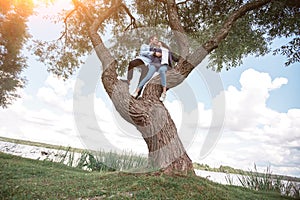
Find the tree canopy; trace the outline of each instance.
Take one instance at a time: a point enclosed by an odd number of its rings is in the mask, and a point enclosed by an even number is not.
[[[27,27],[26,23],[28,16],[32,15],[33,3],[31,0],[22,1],[14,0],[2,0],[0,3],[0,106],[5,107],[10,104],[15,98],[19,97],[17,90],[25,86],[25,78],[21,76],[21,72],[26,66],[26,59],[22,53],[22,49],[28,38],[30,37],[27,31]]]
[[[210,54],[210,68],[219,71],[225,68],[237,67],[242,64],[242,59],[248,55],[262,56],[273,50],[273,54],[281,54],[286,56],[286,66],[300,61],[300,48],[299,27],[300,22],[299,1],[295,0],[273,0],[267,4],[248,11],[235,22],[227,35]],[[36,45],[32,49],[39,59],[48,66],[48,70],[66,79],[70,75],[83,63],[84,59],[93,49],[88,33],[89,22],[87,18],[99,17],[118,2],[117,0],[84,0],[80,1],[73,1],[75,10],[59,12],[56,21],[64,21],[65,25],[64,35],[57,41],[35,41]],[[0,95],[0,105],[4,107],[9,104],[18,96],[17,89],[24,87],[26,80],[19,74],[26,66],[26,58],[22,55],[21,50],[28,38],[26,19],[32,14],[33,0],[20,1],[14,0],[5,0],[0,2]],[[136,55],[133,53],[124,55],[120,54],[124,49],[121,37],[124,31],[141,27],[159,27],[169,31],[171,26],[170,19],[167,9],[165,0],[146,1],[140,0],[122,1],[121,9],[108,18],[100,25],[98,33],[103,34],[110,28],[119,50],[116,55],[120,64],[118,70],[120,74],[125,72],[128,61]],[[199,43],[203,44],[211,38],[220,30],[229,16],[244,5],[254,2],[253,0],[242,1],[226,0],[187,0],[185,1],[177,1],[176,7],[181,25],[184,32]],[[291,39],[289,43],[277,49],[270,49],[271,42],[278,37],[287,37]],[[138,47],[136,39],[131,48],[126,47],[126,52],[136,52]],[[89,16],[84,15],[83,9],[88,9]],[[44,2],[50,4],[56,0],[50,0]],[[197,48],[191,45],[190,50]],[[79,6],[85,4],[85,8]]]
[[[287,56],[286,66],[300,61],[299,48],[299,31],[300,21],[299,2],[292,0],[274,0],[264,6],[260,6],[247,12],[234,23],[227,37],[222,40],[210,55],[210,67],[219,71],[223,68],[229,69],[241,65],[244,57],[248,55],[254,55],[258,56],[263,55],[272,51],[276,54],[282,54]],[[65,23],[65,32],[59,43],[56,41],[46,43],[41,41],[37,42],[38,46],[35,47],[35,54],[39,56],[41,61],[46,63],[51,71],[66,78],[81,64],[80,59],[83,56],[88,55],[93,48],[88,35],[88,17],[99,17],[118,1],[112,0],[104,0],[94,1],[86,0],[84,1],[74,1],[75,7],[74,11],[61,13],[60,17]],[[254,2],[253,0],[244,1],[224,0],[187,0],[178,2],[176,6],[178,10],[178,16],[184,32],[201,44],[213,37],[215,33],[221,30],[228,17],[244,5]],[[117,41],[126,30],[141,27],[158,27],[170,30],[170,21],[166,7],[166,1],[162,0],[151,1],[135,0],[122,2],[122,9],[103,22],[100,26],[98,32],[103,35],[109,26],[112,30],[113,36],[121,48],[122,41]],[[290,42],[278,49],[271,49],[270,45],[276,37],[285,37],[292,38]],[[120,62],[120,72],[122,73],[126,67],[126,62],[136,55],[128,54],[118,57]],[[79,4],[84,4],[90,16],[84,16],[82,12],[75,12],[76,8],[82,9]],[[134,51],[134,48],[127,50],[127,52]],[[192,52],[193,46],[189,46]]]

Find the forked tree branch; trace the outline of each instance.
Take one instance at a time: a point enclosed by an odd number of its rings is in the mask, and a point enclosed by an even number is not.
[[[112,14],[116,12],[119,7],[122,7],[130,18],[131,22],[127,27],[125,30],[126,30],[131,26],[133,26],[133,28],[137,28],[136,20],[134,16],[132,14],[127,6],[121,1],[115,1],[118,3],[114,5],[113,4],[111,8],[102,13],[100,18],[95,19],[91,14],[83,3],[77,0],[72,0],[73,3],[75,7],[73,10],[68,13],[64,20],[65,27],[65,31],[63,32],[61,36],[58,40],[62,39],[66,34],[67,36],[67,26],[68,28],[67,20],[75,11],[79,11],[79,9],[82,9],[84,13],[84,16],[86,16],[88,20],[93,26],[93,31],[98,30],[100,25],[102,24],[105,19],[109,18]]]
[[[126,5],[122,3],[121,7],[122,5],[122,7],[130,18],[131,19],[131,23],[126,27],[125,31],[129,29],[131,25],[132,26],[134,27],[132,28],[137,28],[136,19],[135,18],[130,11]]]
[[[183,27],[181,24],[178,13],[178,9],[175,0],[166,0],[168,17],[170,28],[174,31],[175,37],[178,43],[180,50],[180,54],[184,59],[189,53],[189,45],[188,41],[187,36]]]
[[[114,61],[113,57],[109,51],[105,46],[102,40],[102,39],[98,33],[98,31],[102,23],[111,16],[118,11],[122,4],[122,0],[117,0],[112,4],[110,8],[105,9],[102,13],[98,13],[98,14],[97,18],[93,16],[85,5],[78,0],[73,0],[75,7],[81,8],[84,14],[87,18],[90,25],[89,28],[89,36],[90,38],[97,55],[102,63],[103,68],[106,68],[110,63]]]
[[[181,63],[178,63],[176,68],[167,72],[167,82],[168,88],[172,88],[177,86],[182,83],[185,79],[193,70],[197,65],[201,63],[206,56],[212,51],[227,37],[229,32],[233,26],[236,21],[250,11],[261,7],[271,2],[273,0],[258,0],[253,2],[248,3],[242,6],[230,15],[223,25],[221,29],[210,39],[192,53],[188,55],[187,59]],[[175,0],[168,0],[169,5],[167,8],[169,17],[170,25],[173,31],[179,31],[183,28],[178,17],[177,11],[174,7]],[[156,77],[150,81],[159,85],[159,79],[160,78]],[[144,93],[146,94],[152,91],[146,87]]]
[[[102,23],[112,15],[116,12],[117,12],[120,7],[121,7],[122,3],[122,2],[123,1],[119,0],[117,1],[116,1],[115,5],[113,5],[108,9],[107,9],[102,13],[100,13],[98,17],[95,19],[94,19],[90,29],[92,30],[90,31],[97,32]]]

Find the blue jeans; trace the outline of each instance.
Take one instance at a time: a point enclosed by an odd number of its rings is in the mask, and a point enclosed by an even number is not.
[[[157,69],[154,65],[150,64],[148,67],[149,69],[147,74],[145,78],[139,83],[138,88],[141,89],[151,78],[156,71],[158,71],[160,75],[161,81],[161,85],[164,87],[166,87],[166,72],[168,68],[168,65],[163,65],[161,66]]]

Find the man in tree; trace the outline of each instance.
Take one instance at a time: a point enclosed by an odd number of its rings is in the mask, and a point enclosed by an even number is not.
[[[148,66],[150,63],[152,59],[153,54],[156,53],[158,57],[160,56],[159,53],[153,51],[153,46],[157,46],[158,42],[158,40],[157,36],[154,35],[149,38],[149,44],[142,44],[140,48],[140,55],[133,60],[129,62],[127,77],[128,84],[130,84],[131,79],[132,81],[133,73],[133,69],[136,67],[141,69],[141,73],[138,84],[144,79],[148,71]],[[141,95],[142,89],[141,89],[135,97],[136,98],[137,98]]]

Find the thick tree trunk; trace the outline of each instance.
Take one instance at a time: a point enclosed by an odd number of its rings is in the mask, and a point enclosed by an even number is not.
[[[128,92],[128,85],[123,82],[113,78],[115,75],[115,67],[113,63],[103,72],[102,79],[105,88],[110,97],[113,102],[116,109],[124,119],[136,126],[141,133],[147,145],[149,151],[148,158],[150,168],[159,169],[165,173],[171,173],[178,172],[186,174],[189,173],[194,173],[191,159],[188,156],[178,135],[176,127],[168,111],[162,103],[158,99],[158,94],[160,90],[160,85],[152,84],[147,87],[148,94],[145,94],[143,98],[138,100],[132,98]]]
[[[188,156],[179,138],[176,127],[168,111],[158,99],[161,93],[161,87],[159,83],[159,78],[155,78],[148,83],[143,94],[143,98],[139,100],[133,99],[128,92],[128,85],[123,82],[118,80],[116,72],[117,63],[103,43],[100,37],[97,33],[100,24],[112,14],[117,11],[122,5],[121,1],[116,1],[115,5],[103,13],[102,17],[95,19],[87,14],[87,19],[91,25],[89,32],[90,37],[97,54],[102,63],[103,70],[102,79],[104,86],[116,109],[124,119],[136,126],[141,133],[147,145],[149,152],[149,163],[152,167],[160,169],[165,173],[172,173],[176,172],[185,173],[194,173],[191,159]],[[188,51],[187,39],[181,26],[176,7],[175,0],[166,0],[171,29],[176,31],[176,37],[181,47],[181,60],[176,68],[167,72],[167,84],[169,88],[175,87],[184,81],[190,73],[213,49],[217,48],[220,42],[228,35],[233,23],[247,12],[271,2],[271,0],[262,0],[249,3],[243,6],[238,10],[232,14],[224,24],[223,28],[217,33],[201,47],[191,54]],[[84,7],[81,3],[79,6]],[[78,4],[76,0],[73,1]]]
[[[141,133],[147,145],[149,151],[148,158],[150,168],[158,169],[168,174],[176,172],[185,173],[194,173],[191,159],[188,156],[178,135],[176,127],[168,111],[162,103],[158,99],[161,92],[161,86],[156,84],[149,84],[146,90],[145,99],[137,100],[131,97],[128,91],[128,85],[123,82],[118,80],[116,72],[117,63],[103,43],[97,32],[99,25],[106,19],[104,18],[93,21],[89,30],[89,35],[97,55],[101,61],[103,70],[102,81],[107,93],[110,97],[116,109],[124,119],[136,126]],[[175,86],[184,80],[186,76],[179,71],[174,71],[173,75],[176,79],[169,78],[168,84],[173,81]],[[116,10],[119,5],[112,7],[111,13]],[[188,71],[192,71],[191,67]],[[108,10],[106,14],[110,13]]]

